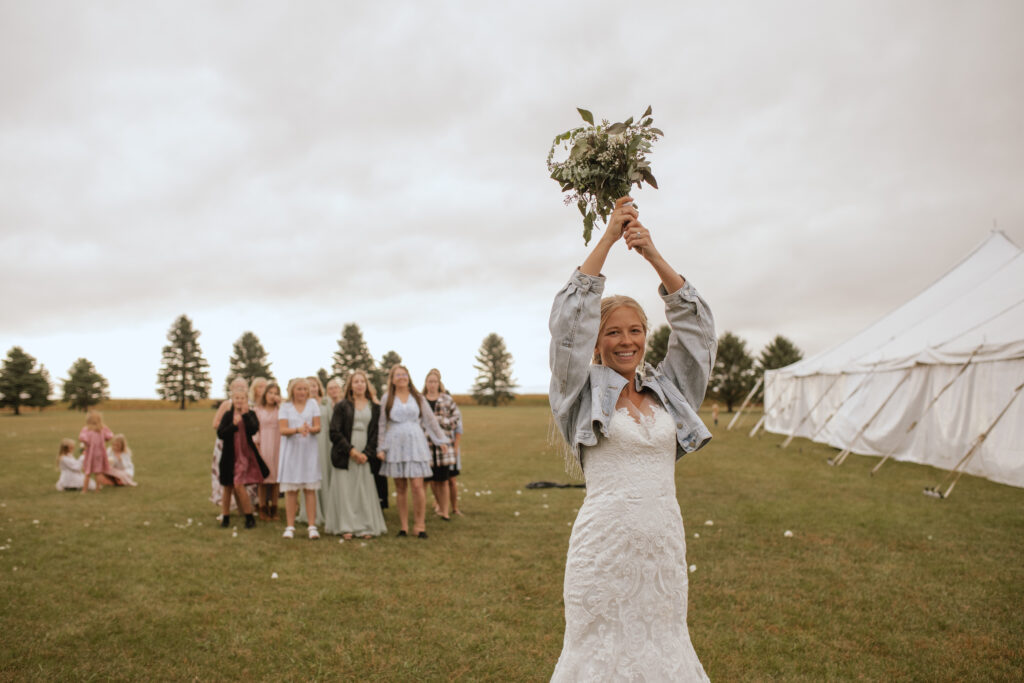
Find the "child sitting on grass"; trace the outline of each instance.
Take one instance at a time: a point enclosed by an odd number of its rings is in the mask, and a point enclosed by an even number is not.
[[[134,466],[132,460],[132,453],[127,444],[126,437],[122,434],[116,434],[111,441],[107,453],[108,461],[111,466],[111,475],[116,485],[138,486],[134,478]]]
[[[71,438],[63,438],[60,444],[57,462],[60,474],[56,487],[57,491],[68,491],[81,489],[84,482],[81,460],[74,455],[75,443]],[[95,488],[95,481],[91,485]]]

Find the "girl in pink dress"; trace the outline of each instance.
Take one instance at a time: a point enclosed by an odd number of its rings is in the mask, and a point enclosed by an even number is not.
[[[85,446],[82,462],[84,481],[82,489],[83,494],[89,490],[89,477],[95,474],[96,490],[102,488],[103,483],[111,481],[108,477],[112,475],[106,452],[106,443],[114,437],[113,433],[103,422],[101,413],[91,410],[87,415],[86,424],[80,432],[79,439]]]
[[[276,520],[278,516],[278,506],[279,494],[278,471],[279,451],[281,438],[278,413],[281,402],[280,387],[274,382],[269,382],[260,399],[255,403],[254,411],[259,421],[259,449],[270,473],[259,487],[259,512],[261,520]]]

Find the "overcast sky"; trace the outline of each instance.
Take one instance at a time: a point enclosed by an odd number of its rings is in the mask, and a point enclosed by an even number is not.
[[[737,332],[755,353],[776,334],[784,334],[810,355],[840,342],[926,287],[997,227],[1024,246],[1024,2],[1002,2],[592,2],[61,2],[0,0],[0,354],[19,344],[60,380],[78,356],[93,361],[116,397],[151,397],[169,325],[183,312],[193,319],[219,396],[233,342],[249,329],[262,339],[279,380],[329,367],[343,324],[358,322],[375,357],[393,349],[405,359],[417,382],[435,365],[452,391],[467,391],[474,380],[473,357],[490,331],[504,336],[524,391],[547,387],[547,317],[552,297],[586,255],[578,211],[564,204],[543,163],[553,136],[578,124],[577,105],[613,121],[640,114],[649,104],[664,135],[650,160],[661,189],[636,192],[643,220],[662,253],[709,300],[720,332]],[[624,248],[607,262],[608,292],[635,295],[658,324],[664,321],[652,269]]]

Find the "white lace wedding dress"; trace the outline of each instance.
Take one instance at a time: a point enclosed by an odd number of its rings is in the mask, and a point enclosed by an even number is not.
[[[618,409],[609,424],[609,437],[586,449],[583,462],[587,491],[570,538],[564,585],[566,631],[562,651],[551,681],[708,681],[690,640],[686,619],[688,583],[683,523],[675,492],[675,426],[671,417],[661,406],[652,406],[654,415],[633,417],[626,408]]]

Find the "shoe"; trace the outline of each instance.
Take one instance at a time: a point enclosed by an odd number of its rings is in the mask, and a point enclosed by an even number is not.
[[[316,526],[310,526],[308,530],[308,536],[310,540],[316,540],[320,538],[320,535],[318,531]]]
[[[295,531],[294,527],[288,526],[285,530],[283,534],[283,538],[290,539],[294,538],[294,531]]]
[[[418,532],[417,537],[420,539],[427,539],[428,537],[427,532],[425,531],[422,531]]]
[[[439,518],[443,520],[443,521],[450,522],[452,518],[448,517],[442,516]]]
[[[245,529],[251,529],[256,526],[256,522],[253,514],[246,514]]]
[[[223,515],[222,517],[220,527],[225,528],[229,527],[230,523],[230,515]]]
[[[406,530],[400,530],[397,534],[398,537],[405,537],[408,535],[407,534]]]

